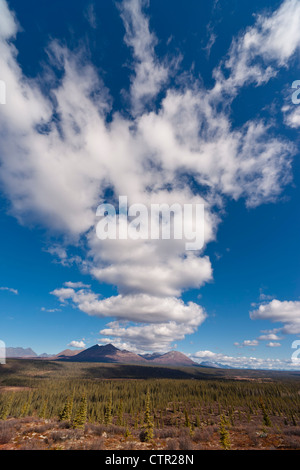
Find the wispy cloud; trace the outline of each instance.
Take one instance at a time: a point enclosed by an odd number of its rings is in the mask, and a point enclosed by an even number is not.
[[[7,287],[0,287],[0,291],[7,291],[12,293],[16,295],[20,294],[19,293],[18,290],[13,288]]]
[[[131,81],[131,89],[130,91],[133,114],[139,114],[144,111],[145,105],[152,102],[157,96],[160,91],[162,86],[167,82],[169,75],[168,67],[157,58],[155,52],[155,47],[158,41],[155,35],[150,31],[149,20],[144,14],[142,10],[149,4],[149,0],[124,0],[121,4],[120,8],[122,17],[126,31],[125,40],[126,44],[133,49],[134,63],[134,75]]]
[[[75,289],[78,288],[90,288],[90,285],[85,284],[81,282],[82,281],[76,282],[67,281],[63,284],[67,287]]]
[[[86,8],[84,12],[84,15],[90,25],[93,29],[96,29],[97,27],[97,20],[95,12],[95,5],[94,3],[90,3]]]
[[[53,313],[61,311],[61,309],[57,308],[48,308],[42,307],[41,310],[42,311],[50,313]]]

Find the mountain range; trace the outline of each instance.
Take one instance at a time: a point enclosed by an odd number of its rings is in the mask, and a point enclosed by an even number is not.
[[[148,364],[146,363],[165,365],[182,366],[186,365],[187,366],[198,365],[185,355],[177,351],[172,351],[162,354],[151,354],[139,355],[126,350],[120,350],[111,344],[103,345],[99,345],[97,344],[76,354],[71,356],[61,355],[56,359],[61,360],[68,360],[74,362],[91,362],[114,363]]]
[[[50,355],[45,353],[39,356],[30,348],[25,349],[21,348],[7,348],[6,353],[6,358],[26,358],[74,362],[91,362],[108,363],[131,364],[143,365],[152,364],[174,366],[198,366],[213,368],[231,368],[228,366],[211,362],[196,363],[183,353],[173,350],[166,353],[141,354],[137,354],[126,350],[122,350],[117,348],[111,344],[103,345],[97,344],[86,349],[76,350],[66,349],[57,354]]]
[[[9,358],[37,358],[38,356],[31,348],[27,348],[25,349],[21,347],[7,347],[5,351],[6,353],[6,357]]]

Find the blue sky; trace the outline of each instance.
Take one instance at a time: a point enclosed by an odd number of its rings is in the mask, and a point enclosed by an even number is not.
[[[89,347],[96,343],[112,342],[116,346],[138,352],[177,349],[191,355],[196,361],[211,360],[239,367],[270,368],[298,368],[291,360],[293,343],[300,335],[299,213],[300,181],[299,146],[300,106],[292,102],[292,83],[300,78],[300,1],[190,1],[188,7],[178,0],[153,1],[129,0],[114,2],[54,1],[46,5],[38,1],[0,0],[0,79],[6,84],[6,104],[0,104],[0,188],[1,192],[0,271],[0,338],[9,346],[31,347],[38,353],[55,353],[71,345]],[[182,242],[168,241],[99,240],[96,235],[96,207],[103,202],[115,202],[120,195],[127,195],[129,203],[205,204],[205,244],[202,250],[187,253]]]

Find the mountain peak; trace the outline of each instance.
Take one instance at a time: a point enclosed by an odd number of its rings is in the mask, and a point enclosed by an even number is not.
[[[105,345],[99,344],[95,345],[100,348],[101,348],[102,351],[107,351],[107,352],[111,351],[112,352],[121,351],[112,344],[110,343]]]

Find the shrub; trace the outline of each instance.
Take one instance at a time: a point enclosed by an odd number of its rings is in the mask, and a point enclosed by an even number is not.
[[[81,431],[76,429],[71,429],[69,430],[63,430],[53,431],[49,436],[49,437],[54,443],[72,439],[80,439],[83,435]]]
[[[91,442],[84,445],[84,450],[104,450],[104,439],[98,438]]]
[[[300,449],[300,440],[293,436],[285,436],[284,441],[284,445],[289,448],[292,449]]]
[[[213,433],[213,429],[211,427],[207,427],[203,429],[197,428],[194,433],[193,437],[193,441],[196,442],[208,442],[210,439]]]
[[[6,423],[1,423],[0,426],[0,444],[6,444],[10,442],[14,436],[14,432],[11,426]]]
[[[191,438],[187,435],[179,438],[178,442],[179,446],[179,450],[192,450],[193,448],[193,444]]]
[[[166,438],[173,438],[177,437],[178,431],[176,428],[172,427],[166,427],[162,429],[155,429],[154,433],[154,437],[163,439]]]
[[[20,450],[39,450],[43,449],[43,445],[42,445],[41,441],[40,441],[36,439],[29,439],[31,440],[27,440],[20,446]]]
[[[171,451],[175,450],[179,450],[179,444],[177,440],[175,439],[170,439],[167,441],[166,450],[171,450]]]

